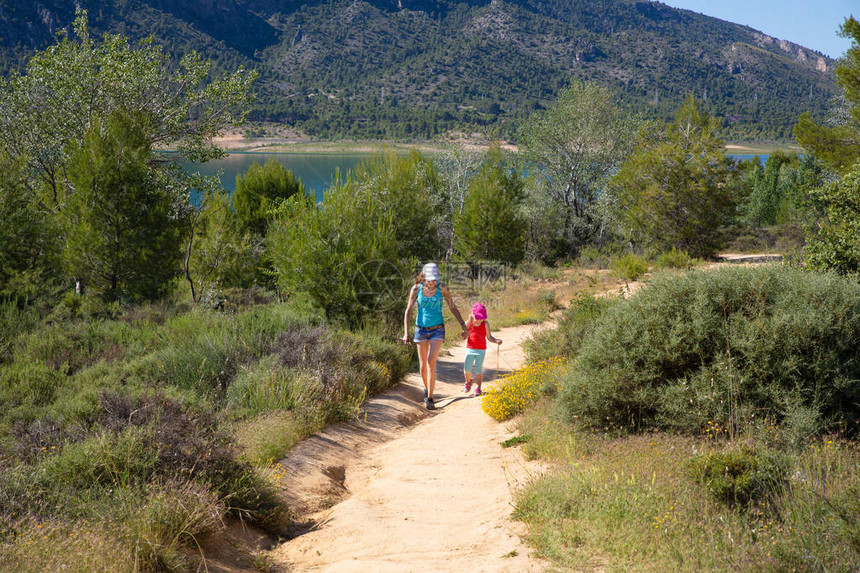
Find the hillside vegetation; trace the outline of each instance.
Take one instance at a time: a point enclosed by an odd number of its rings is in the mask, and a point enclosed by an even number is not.
[[[27,56],[51,43],[54,33],[72,22],[75,3],[90,10],[93,29],[123,33],[136,40],[151,35],[176,56],[195,48],[224,71],[251,66],[262,72],[252,119],[286,122],[320,138],[391,138],[424,139],[451,132],[484,131],[512,138],[517,122],[548,103],[571,80],[593,80],[617,92],[628,108],[666,120],[689,92],[704,101],[708,113],[723,118],[730,139],[788,139],[799,111],[806,110],[821,118],[835,91],[832,60],[811,50],[773,38],[749,28],[657,3],[614,0],[525,0],[417,1],[401,0],[285,2],[266,0],[197,0],[179,3],[151,0],[105,2],[48,0],[38,5],[16,0],[6,3],[0,15],[0,60],[5,68],[21,68]]]

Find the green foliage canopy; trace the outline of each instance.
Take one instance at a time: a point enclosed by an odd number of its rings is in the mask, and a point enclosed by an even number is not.
[[[182,223],[178,215],[177,195],[160,171],[151,168],[152,153],[146,127],[122,113],[114,113],[104,123],[94,120],[82,143],[71,144],[68,170],[69,180],[74,190],[60,216],[66,243],[63,255],[70,275],[81,279],[109,300],[126,299],[154,299],[163,296],[180,269]]]
[[[186,279],[190,287],[193,300],[211,299],[221,287],[249,287],[254,283],[259,263],[263,256],[262,237],[244,232],[232,208],[230,195],[220,187],[220,181],[217,186],[205,190],[197,208],[187,210],[184,268]],[[205,186],[199,184],[198,189]]]
[[[27,300],[38,298],[58,274],[60,263],[59,258],[60,244],[55,222],[50,212],[32,198],[26,186],[26,176],[20,165],[5,158],[0,158],[0,233],[0,301],[22,297]]]
[[[441,227],[443,220],[443,209],[442,182],[432,162],[424,158],[417,151],[413,151],[407,156],[399,156],[391,150],[383,150],[357,166],[350,178],[351,183],[364,195],[376,202],[380,210],[394,222],[393,232],[399,259],[414,257],[425,261],[439,258],[441,249]]]
[[[233,209],[241,227],[245,230],[259,236],[265,236],[271,211],[283,201],[295,194],[305,192],[303,184],[293,173],[276,160],[271,159],[263,166],[256,162],[252,163],[246,171],[236,177],[236,188],[232,196]]]
[[[402,283],[409,267],[399,262],[393,220],[366,192],[360,192],[352,182],[336,181],[325,194],[323,201],[317,205],[311,197],[295,195],[281,205],[269,228],[266,244],[278,285],[286,296],[305,291],[324,310],[329,320],[338,320],[357,326],[364,317],[378,310],[391,310],[404,290]]]
[[[804,254],[810,268],[821,270],[834,270],[843,274],[860,273],[860,163],[856,163],[854,168],[835,181],[813,191],[812,195],[821,216],[809,226]]]
[[[547,194],[562,219],[560,233],[571,246],[579,246],[593,238],[597,230],[595,206],[599,193],[605,188],[613,172],[623,161],[630,150],[634,124],[616,105],[611,91],[592,82],[575,82],[562,91],[554,104],[545,110],[534,114],[523,129],[521,140],[525,156],[539,173],[543,184],[541,192]]]
[[[131,47],[125,36],[106,34],[99,44],[89,34],[87,12],[79,12],[73,26],[77,42],[66,36],[57,44],[37,53],[29,60],[24,75],[14,72],[0,83],[0,145],[11,157],[25,160],[49,187],[49,203],[59,207],[65,201],[64,174],[70,143],[81,143],[95,121],[104,121],[119,109],[133,116],[147,116],[145,142],[150,148],[172,146],[190,160],[201,162],[222,154],[211,140],[223,127],[239,120],[242,116],[235,114],[235,107],[249,102],[249,87],[256,75],[240,70],[221,79],[208,82],[209,64],[194,53],[185,54],[178,68],[172,64],[168,55],[150,41],[145,41],[137,48]]]
[[[520,262],[525,255],[525,236],[527,223],[521,213],[521,207],[524,197],[524,182],[521,172],[504,156],[498,147],[494,146],[488,151],[481,169],[470,181],[464,209],[455,221],[454,229],[456,250],[464,257],[476,260],[490,260],[513,264]]]
[[[821,432],[844,430],[853,435],[858,431],[860,356],[860,286],[856,281],[831,274],[810,273],[782,266],[692,272],[685,275],[660,275],[637,295],[610,308],[598,318],[560,392],[560,405],[566,418],[598,428],[610,426],[636,431],[654,427],[697,434],[711,423],[734,429],[743,424],[754,424],[765,415],[785,424],[786,430],[803,440]]]
[[[814,121],[811,113],[807,112],[800,116],[794,128],[794,135],[799,144],[809,151],[814,153],[834,169],[845,172],[860,159],[860,22],[851,16],[845,20],[841,28],[842,36],[852,39],[852,46],[846,51],[845,56],[836,69],[837,83],[841,87],[848,113],[844,120],[835,125],[822,125]]]
[[[690,95],[677,112],[674,123],[643,132],[638,150],[634,151],[613,179],[613,188],[624,219],[637,242],[658,250],[681,249],[695,256],[713,255],[718,246],[718,230],[733,214],[735,195],[728,179],[734,164],[725,157],[723,142],[717,137],[718,121],[708,116]]]

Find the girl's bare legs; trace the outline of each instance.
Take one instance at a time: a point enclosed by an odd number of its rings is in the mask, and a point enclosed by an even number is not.
[[[428,389],[428,397],[433,397],[436,380],[436,364],[439,353],[443,343],[443,340],[431,340],[429,343],[429,352],[427,358],[427,362],[428,376],[425,380],[425,385]]]

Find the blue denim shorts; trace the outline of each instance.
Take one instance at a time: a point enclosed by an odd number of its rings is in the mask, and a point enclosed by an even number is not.
[[[434,340],[438,340],[445,341],[445,329],[444,325],[431,329],[424,328],[416,325],[413,340],[416,343]]]

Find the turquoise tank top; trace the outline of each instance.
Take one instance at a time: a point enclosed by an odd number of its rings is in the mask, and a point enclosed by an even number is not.
[[[427,297],[423,295],[423,285],[419,286],[419,290],[417,298],[417,308],[416,325],[423,328],[435,326],[443,324],[442,305],[443,307],[443,297],[441,291],[441,286],[437,284],[436,293],[431,297]]]

